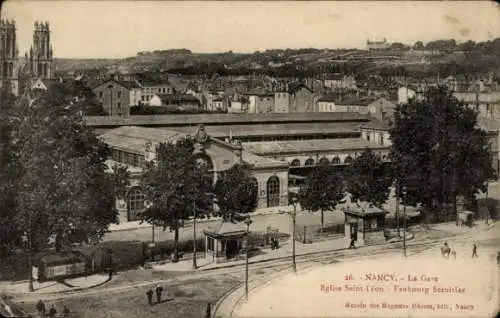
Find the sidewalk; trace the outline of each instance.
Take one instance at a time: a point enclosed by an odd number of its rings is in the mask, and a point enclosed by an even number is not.
[[[415,238],[409,241],[409,244],[420,244],[433,241],[447,240],[458,237],[471,237],[478,234],[487,235],[493,235],[500,226],[500,223],[488,224],[480,223],[476,226],[472,228],[459,228],[453,223],[446,223],[433,226],[431,230],[415,232]],[[306,244],[296,241],[295,245],[296,251],[296,257],[300,256],[325,252],[329,252],[347,249],[348,245],[343,237],[338,239],[328,240]],[[292,257],[292,240],[290,239],[282,244],[278,250],[272,250],[268,248],[260,250],[258,255],[251,256],[248,264],[252,264]],[[244,259],[227,262],[223,262],[215,264],[212,257],[206,258],[198,258],[197,263],[198,267],[197,271],[204,271],[228,267],[232,267],[246,264]],[[152,266],[153,270],[162,271],[192,271],[192,259],[189,260],[182,260],[176,263],[167,263]],[[360,248],[360,252],[364,250],[368,247],[381,247],[401,244],[401,242],[396,242],[392,243],[386,242],[385,244],[364,246]]]
[[[297,256],[345,249],[347,246],[344,238],[339,239],[317,242],[309,244],[303,244],[296,241],[295,247]],[[259,250],[260,254],[249,257],[249,264],[259,263],[273,260],[282,259],[288,257],[292,257],[292,243],[291,239],[286,242],[282,243],[279,249],[275,250],[271,250],[270,248]],[[227,262],[215,263],[214,264],[212,257],[202,258],[197,259],[198,271],[205,271],[227,267],[232,267],[245,264],[245,259]],[[168,263],[160,265],[153,265],[153,270],[162,271],[188,271],[193,270],[192,265],[192,259],[175,263]]]
[[[152,226],[149,222],[134,221],[131,222],[127,222],[118,224],[111,224],[109,227],[109,231],[113,232],[122,231],[126,231],[135,229],[148,228]],[[285,206],[268,208],[264,208],[258,209],[250,215],[255,216],[263,216],[268,215],[283,214],[287,212],[293,211],[293,206],[292,205],[288,206]],[[217,221],[222,219],[219,217],[213,217],[209,219],[201,219],[197,220],[197,223],[201,223],[212,222]],[[188,224],[192,221],[186,221],[186,225],[190,225]]]
[[[78,291],[96,287],[104,284],[109,281],[109,276],[102,274],[96,274],[90,276],[67,279],[60,282],[51,281],[40,283],[36,281],[33,282],[34,292],[29,292],[29,282],[25,281],[14,283],[0,285],[3,292],[18,294],[24,293],[35,294],[46,294],[61,293],[73,291]]]

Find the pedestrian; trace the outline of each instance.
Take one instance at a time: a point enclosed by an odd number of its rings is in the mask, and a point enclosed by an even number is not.
[[[478,257],[477,251],[477,247],[475,243],[473,244],[472,257],[472,258],[477,257]]]
[[[49,308],[49,317],[56,317],[57,311],[52,303],[50,310]]]
[[[109,273],[108,271],[109,275],[109,280],[110,280],[112,279],[114,270],[113,269],[113,264],[110,264],[108,269]]]
[[[153,297],[153,293],[152,289],[148,289],[146,293],[148,301],[148,303],[151,307],[153,305],[152,302]]]
[[[209,303],[207,303],[206,311],[205,316],[205,318],[211,318],[211,304]]]
[[[46,310],[44,302],[41,300],[39,300],[36,306],[38,312],[40,317],[45,317],[45,312]]]
[[[161,303],[161,299],[163,290],[163,286],[162,288],[159,284],[158,286],[157,284],[156,289],[157,303]]]
[[[70,313],[70,311],[66,305],[65,304],[63,311],[63,316],[64,318],[68,318]]]
[[[355,244],[355,239],[353,238],[351,238],[349,249],[356,249]]]
[[[454,258],[452,259],[456,259],[456,252],[453,248],[451,251],[451,256]]]

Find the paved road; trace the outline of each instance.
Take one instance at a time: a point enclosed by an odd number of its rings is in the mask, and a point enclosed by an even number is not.
[[[268,226],[277,228],[284,233],[290,233],[292,228],[292,221],[290,216],[286,214],[273,214],[269,215],[257,215],[252,217],[253,222],[250,227],[250,231],[260,232],[265,231]],[[126,230],[107,233],[104,238],[104,241],[124,241],[137,240],[144,241],[151,240],[152,234],[152,228],[139,228],[141,229]],[[298,213],[297,220],[297,224],[303,226],[316,225],[320,225],[320,213],[311,213],[303,211]],[[339,224],[344,222],[344,215],[340,210],[333,212],[324,212],[324,224],[331,223]],[[161,227],[155,227],[155,241],[174,240],[174,233],[168,230],[164,231]],[[203,230],[216,226],[221,222],[218,219],[213,221],[196,223],[197,232],[200,236],[203,232]],[[180,230],[180,240],[193,238],[193,232],[192,223],[185,223],[185,227]]]

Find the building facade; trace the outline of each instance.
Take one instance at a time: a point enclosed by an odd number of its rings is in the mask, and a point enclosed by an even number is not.
[[[7,88],[13,95],[18,96],[19,94],[19,82],[18,73],[19,63],[15,21],[0,20],[0,87]]]
[[[136,103],[140,95],[141,88],[133,82],[127,82],[111,80],[107,80],[92,89],[98,101],[109,116],[130,116],[130,107],[137,105]]]
[[[290,97],[289,112],[293,113],[297,113],[314,112],[314,95],[312,90],[303,84],[296,84],[294,85],[290,85],[288,92]]]
[[[35,22],[34,26],[33,43],[29,53],[29,63],[31,72],[34,77],[42,79],[52,79],[53,75],[53,68],[52,64],[53,60],[53,50],[51,44],[49,22]]]
[[[115,164],[128,166],[132,179],[131,185],[126,194],[124,202],[117,202],[120,223],[139,220],[138,214],[146,207],[146,199],[139,182],[144,163],[156,159],[154,151],[157,144],[163,142],[174,142],[188,136],[182,133],[160,129],[131,126],[123,126],[101,135],[102,140],[111,148],[112,154],[107,163],[110,168]],[[205,135],[206,137],[197,141],[197,137],[200,133],[200,126],[194,137],[197,144],[197,150],[195,154],[209,166],[214,175],[214,182],[216,182],[221,172],[229,169],[235,165],[244,162],[249,164],[258,192],[258,208],[278,207],[288,205],[288,163],[258,156],[245,150],[237,143],[230,143]]]
[[[141,103],[148,104],[152,97],[156,94],[174,94],[174,87],[168,82],[143,81],[139,81],[139,85],[141,88]]]

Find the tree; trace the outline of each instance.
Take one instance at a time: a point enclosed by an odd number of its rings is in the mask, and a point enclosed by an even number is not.
[[[257,200],[258,192],[257,185],[252,177],[248,166],[244,164],[237,164],[230,169],[221,173],[220,178],[216,181],[214,192],[216,203],[219,209],[217,215],[222,217],[224,222],[240,222],[247,218],[249,213],[252,213],[257,207]]]
[[[169,227],[174,233],[174,262],[178,261],[178,252],[179,230],[181,220],[187,220],[190,216],[194,216],[196,209],[196,217],[200,218],[209,214],[212,209],[212,195],[211,182],[207,181],[207,171],[198,166],[194,152],[194,143],[189,137],[172,142],[158,144],[156,148],[156,159],[147,163],[142,177],[141,184],[150,205],[142,214],[142,219],[153,224],[161,224],[164,230]]]
[[[418,41],[414,44],[413,49],[416,50],[422,50],[424,49],[424,45],[422,41]]]
[[[486,190],[487,186],[486,182],[492,175],[492,170],[487,133],[477,126],[477,113],[453,97],[452,92],[442,87],[428,90],[423,100],[412,99],[408,103],[397,107],[394,116],[394,122],[390,130],[392,146],[390,155],[397,180],[406,193],[405,200],[408,204],[422,204],[426,211],[436,214],[435,207],[441,212],[445,203],[451,203],[456,210],[456,195],[462,195],[469,199],[473,199],[478,192]],[[428,217],[427,212],[423,220]]]
[[[356,158],[352,164],[348,168],[346,172],[347,190],[350,194],[352,202],[358,202],[358,201],[370,203],[380,208],[388,199],[392,182],[392,177],[385,167],[381,158],[374,154],[371,149],[366,149],[360,156]]]
[[[329,165],[317,165],[307,177],[304,184],[300,186],[299,193],[299,201],[302,208],[312,212],[321,211],[321,226],[323,229],[324,223],[324,211],[334,211],[337,204],[344,203],[345,191],[344,183],[342,175],[336,172]]]
[[[18,155],[19,144],[14,137],[14,133],[17,123],[13,120],[12,115],[16,102],[14,96],[8,92],[7,88],[0,88],[0,100],[2,101],[0,109],[0,212],[0,251],[0,258],[4,258],[22,245],[21,237],[23,233],[20,227],[16,226],[17,203],[15,199],[18,188],[18,183],[12,181],[19,179],[19,173],[20,161]]]
[[[85,124],[80,110],[68,103],[69,96],[57,86],[45,92],[38,92],[36,99],[19,106],[12,117],[17,123],[14,138],[20,145],[18,154],[21,164],[18,178],[10,181],[18,184],[19,190],[16,196],[18,208],[16,222],[29,235],[36,248],[43,248],[50,240],[54,238],[58,252],[66,244],[99,240],[107,230],[109,224],[117,222],[117,213],[114,203],[114,193],[110,177],[106,170],[105,162],[109,154],[109,149],[94,133],[92,129]]]

